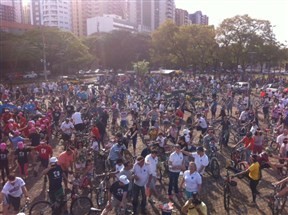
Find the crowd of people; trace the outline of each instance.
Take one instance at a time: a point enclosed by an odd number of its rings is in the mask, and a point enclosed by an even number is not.
[[[11,214],[11,207],[8,211],[8,206],[12,205],[15,211],[19,210],[22,193],[29,198],[25,184],[33,177],[43,177],[44,183],[49,182],[49,198],[51,202],[63,197],[69,189],[69,180],[77,174],[82,178],[94,178],[94,170],[108,172],[97,163],[102,150],[108,151],[108,160],[112,184],[109,189],[107,205],[101,214],[109,214],[110,210],[120,208],[127,209],[128,200],[132,200],[132,211],[136,214],[147,214],[147,202],[153,204],[166,201],[166,196],[160,195],[158,187],[160,163],[166,163],[168,187],[166,195],[168,200],[172,202],[178,199],[183,199],[182,212],[186,214],[207,214],[207,207],[202,199],[203,181],[207,180],[205,169],[209,164],[211,144],[216,145],[228,151],[241,145],[245,153],[244,159],[249,165],[248,169],[233,176],[249,174],[252,202],[256,204],[256,197],[259,193],[257,185],[261,179],[262,166],[274,168],[277,173],[286,166],[288,154],[288,95],[284,93],[282,87],[275,93],[266,92],[265,89],[253,91],[250,89],[240,95],[234,92],[231,84],[235,81],[239,81],[241,77],[229,75],[214,76],[204,75],[143,76],[130,74],[119,77],[107,76],[97,85],[81,83],[57,82],[46,82],[12,86],[0,85],[0,112],[1,116],[0,133],[0,164],[3,188],[0,197],[4,205],[4,214]],[[269,125],[276,133],[275,140],[278,146],[273,156],[280,159],[280,163],[272,164],[265,150],[266,144],[263,133]],[[238,142],[230,141],[234,124],[245,130],[236,134],[241,136]],[[248,81],[259,87],[265,80],[250,77]],[[163,214],[171,212],[173,206],[163,209]],[[277,195],[282,196],[287,195],[287,187]],[[287,80],[275,80],[287,87]],[[130,153],[133,159],[125,159],[124,153]],[[59,144],[63,146],[63,151],[58,155]],[[278,183],[287,182],[287,178]],[[87,141],[82,140],[86,134]],[[264,120],[260,119],[263,112]],[[256,100],[261,101],[256,105]]]

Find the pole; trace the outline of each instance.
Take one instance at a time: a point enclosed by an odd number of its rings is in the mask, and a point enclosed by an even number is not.
[[[46,46],[44,34],[43,29],[43,27],[41,28],[42,30],[41,32],[42,34],[43,51],[43,65],[44,73],[45,81],[47,81],[47,73],[46,58]]]

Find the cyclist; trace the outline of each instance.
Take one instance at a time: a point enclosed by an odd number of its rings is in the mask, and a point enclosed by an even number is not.
[[[39,170],[40,166],[44,168],[47,168],[49,163],[49,158],[52,157],[53,153],[52,147],[44,141],[41,141],[39,145],[35,147],[35,151],[39,152],[38,153],[38,157],[40,161],[40,162],[35,169],[36,173],[40,171]],[[46,174],[44,180],[46,183],[47,179]]]
[[[64,191],[62,185],[62,183],[63,179],[67,179],[60,165],[57,164],[58,160],[56,157],[52,157],[49,159],[49,163],[50,165],[44,171],[43,169],[42,175],[46,175],[47,174],[49,181],[49,198],[52,204],[56,201],[59,200],[63,200],[64,198]],[[67,209],[65,209],[66,214],[67,213]]]
[[[246,136],[241,140],[234,146],[234,149],[239,145],[242,143],[244,143],[244,146],[238,149],[240,150],[244,149],[245,151],[246,160],[249,164],[250,158],[250,156],[254,148],[254,145],[255,141],[253,137],[251,132],[247,132]]]
[[[14,212],[18,213],[20,206],[21,198],[24,193],[25,196],[27,201],[31,200],[30,199],[26,188],[25,183],[23,179],[19,177],[15,177],[15,175],[11,174],[7,177],[9,179],[8,180],[5,184],[0,194],[0,202],[4,201],[3,202],[3,215],[11,215],[11,211],[9,211],[9,206],[12,205],[14,210]]]
[[[109,212],[114,208],[116,209],[118,208],[126,210],[126,199],[129,185],[130,181],[128,179],[126,175],[121,175],[119,178],[119,180],[113,183],[110,188],[108,194],[108,201],[107,205],[103,211],[102,211],[101,215],[105,215],[110,213]]]
[[[60,127],[60,128],[62,132],[62,137],[63,141],[69,141],[71,139],[72,133],[74,129],[74,125],[73,124],[70,120],[70,118],[66,118],[64,122],[63,121]]]
[[[67,148],[67,150],[63,152],[59,155],[58,162],[59,166],[60,165],[63,172],[66,177],[64,177],[64,182],[65,188],[67,191],[68,187],[68,175],[69,173],[73,173],[73,169],[75,156],[74,153],[71,148]]]

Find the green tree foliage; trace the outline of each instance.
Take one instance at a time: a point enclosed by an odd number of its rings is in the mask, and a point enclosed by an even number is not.
[[[142,61],[134,62],[133,65],[134,72],[135,70],[137,73],[138,74],[141,76],[142,76],[146,75],[149,71],[149,62],[148,62],[144,60]]]
[[[224,64],[223,65],[227,68],[237,68],[238,64],[245,70],[248,66],[256,63],[260,63],[263,65],[264,62],[270,61],[270,62],[274,61],[278,54],[279,50],[279,44],[277,44],[273,31],[272,26],[269,21],[250,18],[248,15],[238,16],[226,19],[219,26],[216,31],[217,32],[216,39],[221,48],[220,59]]]
[[[126,31],[113,31],[109,33],[97,33],[92,35],[84,40],[84,42],[89,48],[90,53],[97,59],[96,66],[100,66],[104,68],[119,69],[131,69],[131,62],[142,60],[149,60],[149,56],[150,42],[151,39],[149,35],[145,34],[137,33],[133,33]]]
[[[34,70],[38,71],[43,69],[43,53],[46,52],[46,61],[49,66],[47,67],[53,72],[68,72],[73,68],[75,69],[84,65],[92,59],[92,56],[89,54],[88,49],[79,39],[69,32],[59,30],[55,28],[38,28],[26,32],[21,35],[14,35],[8,34],[4,37],[0,36],[1,52],[0,64],[8,71],[17,71]]]
[[[172,22],[168,21],[152,34],[152,40],[151,59],[154,64],[160,67],[171,68],[186,68],[191,65],[196,68],[203,70],[209,65],[213,63],[216,54],[217,46],[215,39],[215,32],[213,26],[194,25],[186,26],[178,26]]]

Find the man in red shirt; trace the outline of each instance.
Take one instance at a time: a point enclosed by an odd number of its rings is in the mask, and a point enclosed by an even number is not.
[[[98,128],[96,125],[93,125],[92,129],[91,130],[91,136],[96,138],[97,141],[99,141],[101,136]]]
[[[249,159],[252,152],[254,148],[254,144],[255,142],[252,132],[247,132],[246,136],[235,145],[234,148],[235,148],[242,143],[244,143],[244,146],[242,147],[241,148],[245,150],[246,161],[249,162],[250,162],[250,159]],[[239,149],[241,150],[240,147]]]
[[[52,147],[48,144],[47,144],[43,141],[41,141],[39,145],[34,148],[38,153],[38,155],[40,162],[36,167],[34,171],[34,175],[37,176],[37,172],[39,172],[39,169],[41,165],[45,170],[47,168],[49,163],[49,159],[52,157],[53,153]],[[45,175],[45,181],[47,180]]]

